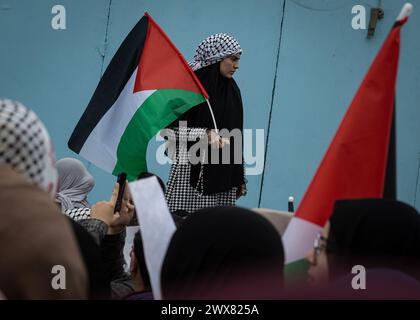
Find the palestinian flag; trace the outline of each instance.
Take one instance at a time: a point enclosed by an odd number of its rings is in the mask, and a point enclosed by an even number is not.
[[[115,175],[125,171],[129,181],[133,180],[142,172],[147,171],[146,154],[148,143],[161,129],[167,126],[191,108],[205,101],[208,95],[183,57],[174,45],[152,18],[147,12],[131,31],[120,46],[101,79],[85,111],[73,132],[68,143],[69,148],[97,166]]]
[[[364,79],[342,121],[320,165],[307,190],[295,215],[292,219],[283,237],[286,259],[286,263],[294,262],[298,263],[313,247],[315,238],[329,219],[336,200],[343,199],[380,198],[384,196],[388,156],[393,157],[388,154],[394,110],[394,104],[400,45],[400,29],[407,20],[412,8],[411,4],[406,4]]]

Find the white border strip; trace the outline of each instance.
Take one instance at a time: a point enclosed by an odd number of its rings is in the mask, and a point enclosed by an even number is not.
[[[128,124],[136,112],[148,97],[152,95],[157,90],[146,90],[134,93],[134,87],[137,71],[137,67],[116,101],[99,122],[91,133],[80,151],[80,155],[94,164],[98,167],[108,172],[112,172],[117,162],[117,149],[122,136]]]
[[[138,220],[142,226],[140,227],[146,263],[149,273],[154,299],[159,301],[162,297],[160,279],[162,265],[166,256],[166,252],[173,235],[176,231],[176,227],[168,209],[162,189],[155,176],[129,183],[129,186],[136,209]]]

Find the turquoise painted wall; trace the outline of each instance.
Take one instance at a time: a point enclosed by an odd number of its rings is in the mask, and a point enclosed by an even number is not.
[[[158,22],[188,60],[192,58],[195,47],[205,37],[218,31],[233,34],[240,42],[244,52],[236,79],[242,91],[245,110],[245,128],[265,129],[267,147],[265,175],[249,176],[249,195],[238,203],[252,208],[257,206],[286,209],[288,196],[293,195],[299,203],[341,119],[369,66],[387,34],[404,1],[400,0],[372,0],[368,1],[338,0],[247,0],[232,2],[217,0],[210,2],[186,0],[0,0],[0,96],[19,100],[36,111],[48,128],[53,140],[58,158],[75,155],[67,149],[67,140],[90,99],[103,71],[127,33],[146,10]],[[412,0],[415,10],[410,22],[403,29],[397,98],[398,198],[420,209],[420,194],[418,182],[420,155],[420,58],[420,0]],[[385,18],[379,22],[374,39],[366,39],[367,30],[353,30],[351,8],[357,4],[364,5],[368,11],[379,3],[385,11]],[[107,198],[115,178],[89,164],[89,169],[96,178],[96,185],[90,197],[91,201]],[[58,3],[66,8],[66,30],[54,30],[51,26],[51,8]],[[160,144],[153,141],[149,147],[148,157],[150,169],[166,180],[170,165],[160,166],[155,159],[155,152]]]

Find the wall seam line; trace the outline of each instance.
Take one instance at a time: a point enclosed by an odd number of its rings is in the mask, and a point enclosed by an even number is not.
[[[105,33],[104,48],[101,65],[101,77],[102,77],[104,70],[104,66],[105,58],[107,50],[108,40],[108,34],[110,18],[110,14],[111,10],[112,0],[109,0],[108,11],[107,17],[107,21]]]
[[[103,54],[101,54],[102,61],[101,62],[101,63],[100,77],[99,82],[101,78],[102,78],[104,70],[104,63],[107,49],[108,39],[108,32],[109,28],[110,14],[111,10],[112,0],[109,0],[108,5],[108,9],[106,26],[104,43],[103,45],[104,51],[103,49]],[[90,161],[87,161],[87,169],[89,170],[92,164]]]
[[[262,176],[260,186],[258,205],[258,209],[260,207],[261,203],[262,196],[262,192],[264,184],[265,171],[267,158],[267,153],[269,141],[270,132],[271,124],[271,120],[274,102],[277,78],[277,74],[279,62],[280,49],[283,30],[283,26],[285,14],[286,0],[284,0],[283,4],[282,13],[282,17],[280,25],[280,31],[278,43],[276,63],[274,77],[273,82],[273,86],[271,99],[269,116],[268,123],[266,139],[264,154],[264,162]]]

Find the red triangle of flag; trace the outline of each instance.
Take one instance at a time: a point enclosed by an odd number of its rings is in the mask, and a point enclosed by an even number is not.
[[[325,225],[331,214],[335,201],[339,199],[381,198],[383,194],[390,136],[393,113],[400,44],[400,31],[402,23],[398,23],[392,30],[370,68],[352,102],[333,139],[312,181],[307,190],[297,211],[296,216],[321,226]]]
[[[134,89],[134,93],[143,90],[168,89],[172,89],[189,90],[201,94],[208,99],[208,95],[198,79],[181,54],[163,31],[153,20],[148,13],[144,13],[148,18],[148,30],[143,50],[140,59]]]

